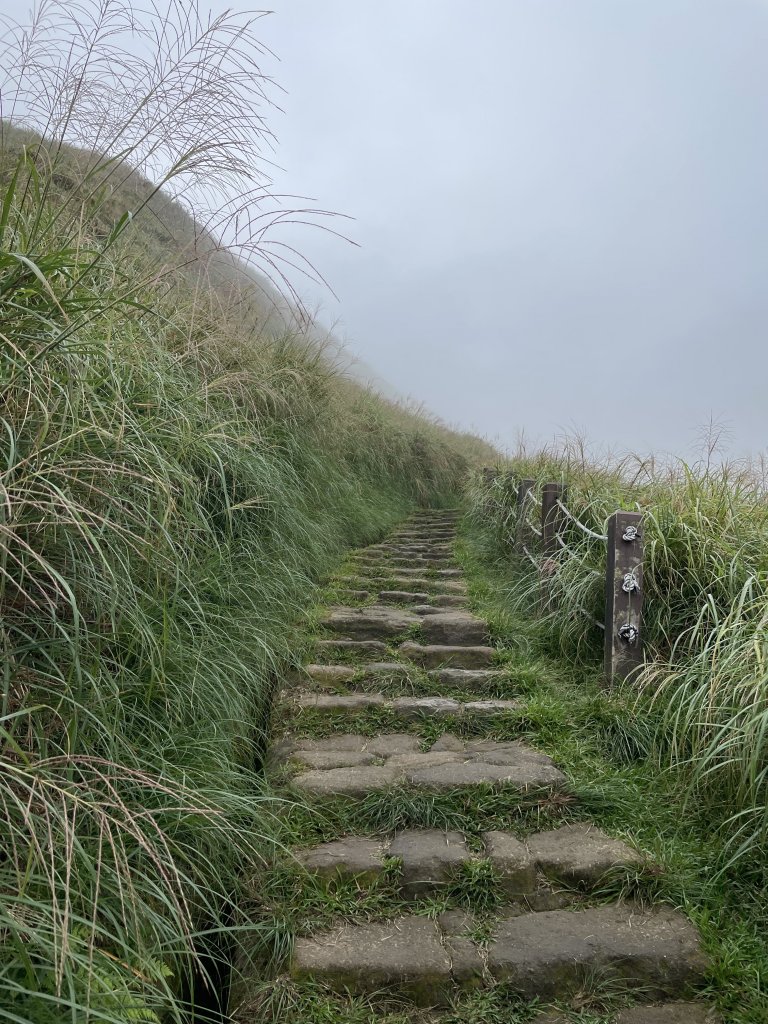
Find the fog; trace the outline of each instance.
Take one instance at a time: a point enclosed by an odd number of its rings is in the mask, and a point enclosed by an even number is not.
[[[264,111],[277,138],[273,189],[347,215],[326,223],[351,241],[319,229],[288,227],[285,238],[307,257],[330,286],[293,274],[293,282],[305,300],[394,391],[417,399],[443,418],[512,446],[521,432],[539,443],[573,429],[612,449],[690,454],[709,420],[725,428],[733,455],[766,448],[766,349],[768,245],[768,2],[749,0],[424,0],[383,4],[350,0],[278,0],[274,12],[258,21],[259,35],[269,50],[263,68],[284,92],[273,94],[283,110]],[[3,12],[23,16],[30,4],[7,0]]]
[[[439,415],[512,444],[521,430],[535,441],[575,428],[611,448],[689,453],[710,418],[726,427],[734,454],[765,448],[767,418],[765,402],[768,244],[768,5],[750,0],[485,0],[469,5],[448,0],[373,4],[342,0],[279,0],[275,12],[261,22],[261,37],[281,59],[272,72],[286,92],[273,125],[279,138],[277,190],[317,197],[320,204],[356,218],[339,226],[360,248],[316,232],[300,232],[296,242],[328,279],[338,298],[311,284],[301,286],[308,303],[322,303],[326,321],[339,321],[350,346],[396,388],[423,401]]]

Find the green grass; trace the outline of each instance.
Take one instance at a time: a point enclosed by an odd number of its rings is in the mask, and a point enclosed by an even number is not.
[[[569,776],[576,800],[557,810],[564,820],[592,820],[611,834],[624,837],[649,854],[656,866],[635,877],[607,879],[597,898],[625,895],[682,908],[701,929],[705,947],[712,959],[709,994],[730,1024],[760,1024],[768,1019],[764,986],[768,970],[766,934],[768,894],[765,875],[752,864],[733,864],[725,874],[721,870],[729,848],[727,835],[713,825],[711,804],[693,798],[684,775],[660,765],[656,750],[658,728],[663,728],[664,712],[656,706],[637,706],[637,691],[629,685],[608,691],[603,687],[598,664],[563,658],[552,640],[550,620],[540,618],[538,605],[529,598],[528,611],[517,587],[525,588],[528,574],[521,564],[499,559],[497,542],[493,535],[473,527],[466,530],[459,552],[469,578],[471,599],[476,609],[487,617],[497,638],[504,640],[510,654],[535,666],[541,684],[528,690],[527,708],[536,741]]]
[[[252,233],[239,231],[243,259],[281,278],[262,228],[274,217],[263,175],[267,104],[252,103],[260,78],[253,22],[237,14],[204,23],[182,4],[176,21],[114,5],[75,14],[54,2],[26,40],[9,31],[2,50],[3,108],[0,123],[0,380],[3,444],[0,514],[0,637],[3,648],[0,773],[0,932],[0,1019],[41,1024],[57,1022],[188,1020],[185,997],[205,969],[195,951],[206,935],[231,933],[242,879],[253,871],[279,835],[274,798],[255,772],[276,682],[302,656],[301,637],[326,575],[351,546],[376,541],[414,506],[454,504],[470,458],[487,448],[354,384],[312,338],[273,314],[265,290],[187,210],[221,225],[239,210]],[[25,111],[25,127],[12,123],[15,99]],[[218,196],[219,212],[194,204]],[[131,15],[143,46],[129,38]]]
[[[768,504],[761,464],[723,464],[711,445],[697,464],[663,464],[633,459],[593,461],[577,443],[558,449],[518,453],[507,468],[473,481],[470,500],[472,520],[483,533],[491,561],[511,560],[518,569],[505,590],[510,611],[530,609],[540,591],[539,573],[511,550],[516,521],[516,485],[521,477],[567,483],[569,508],[592,529],[603,534],[609,515],[617,509],[638,509],[644,513],[644,634],[647,663],[636,679],[643,719],[653,727],[641,742],[649,744],[660,766],[676,772],[688,788],[691,802],[704,802],[722,838],[720,869],[736,864],[762,875],[768,854],[768,698],[766,606],[768,599]],[[603,618],[605,545],[565,524],[565,548],[548,561],[550,605],[535,631],[540,647],[590,671],[601,657],[602,635],[590,620]]]

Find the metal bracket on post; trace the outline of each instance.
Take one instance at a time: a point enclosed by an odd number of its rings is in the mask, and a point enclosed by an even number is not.
[[[643,662],[642,604],[643,600],[643,555],[642,514],[619,511],[610,516],[608,527],[606,582],[605,635],[605,649],[604,660],[606,680],[609,686],[615,681],[628,678]]]
[[[531,531],[526,528],[526,518],[531,499],[529,492],[535,485],[535,480],[531,479],[523,479],[519,481],[517,496],[517,518],[515,534],[515,551],[522,554],[524,545],[530,542],[530,535]]]

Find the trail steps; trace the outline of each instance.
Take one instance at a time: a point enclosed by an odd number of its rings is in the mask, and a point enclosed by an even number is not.
[[[422,1007],[448,1007],[465,991],[501,984],[524,999],[567,1000],[595,982],[621,988],[639,1004],[608,1019],[618,1024],[714,1024],[710,1010],[693,996],[705,979],[707,965],[695,928],[683,914],[667,906],[650,907],[622,901],[589,906],[589,897],[609,876],[642,871],[647,859],[623,841],[584,821],[525,831],[511,812],[503,829],[404,828],[392,833],[343,834],[292,853],[295,866],[325,887],[353,884],[363,889],[387,879],[399,894],[401,910],[381,920],[350,921],[297,936],[288,970],[295,983],[313,982],[339,993],[366,994],[392,989]],[[280,718],[288,728],[274,740],[273,760],[287,775],[292,796],[322,810],[343,800],[396,802],[409,792],[447,801],[504,801],[503,807],[571,800],[566,774],[533,742],[513,737],[526,702],[515,690],[483,620],[469,612],[466,586],[453,556],[457,511],[418,512],[386,541],[357,553],[341,581],[348,604],[330,608],[321,620],[322,638],[316,642],[312,659],[283,691]],[[491,917],[455,907],[435,916],[424,912],[422,901],[443,895],[474,875],[491,878],[498,902]],[[539,1024],[559,1024],[566,1020],[555,1011],[538,1015]]]

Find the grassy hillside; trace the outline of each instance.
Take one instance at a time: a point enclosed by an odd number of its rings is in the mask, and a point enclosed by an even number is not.
[[[212,177],[233,153],[247,162],[249,137],[220,140],[221,119],[233,114],[233,76],[220,77],[223,44],[242,58],[245,35],[233,37],[226,21],[202,27],[192,18],[183,30],[185,48],[142,68],[129,48],[118,62],[113,35],[89,58],[80,26],[70,26],[77,79],[103,85],[107,55],[115,77],[102,93],[114,116],[100,151],[63,144],[56,131],[93,117],[94,93],[64,94],[70,121],[24,108],[37,133],[3,123],[0,139],[0,366],[3,442],[0,567],[3,659],[0,857],[0,1019],[35,1022],[181,1019],[200,937],[225,931],[242,874],[269,841],[273,809],[261,795],[256,771],[260,733],[274,680],[299,656],[293,637],[324,575],[349,545],[371,540],[417,503],[454,502],[471,460],[489,457],[487,446],[378,397],[341,374],[311,338],[279,331],[251,278],[205,252],[216,240],[168,197],[189,190],[192,171]],[[169,123],[166,104],[156,102],[154,129],[167,143],[177,119],[197,133],[193,147],[170,155],[161,193],[143,173],[122,174],[142,152],[130,143],[130,104],[145,112],[158,79],[176,82],[182,108]],[[3,66],[16,83],[46,67],[29,59],[14,66],[10,43]],[[205,82],[218,105],[198,117]],[[65,7],[54,5],[57,33],[67,24]]]
[[[517,479],[562,481],[568,485],[568,504],[581,521],[602,535],[609,515],[617,509],[639,509],[644,513],[645,550],[644,577],[646,668],[622,693],[635,712],[621,728],[627,750],[651,759],[676,778],[682,794],[705,808],[722,848],[713,871],[741,873],[764,885],[768,863],[767,770],[768,676],[766,672],[768,585],[768,506],[762,465],[726,465],[712,451],[696,465],[659,466],[636,459],[592,461],[577,445],[536,453],[521,452],[489,481],[476,477],[472,499],[474,519],[483,527],[490,550],[508,562],[512,556]],[[548,614],[538,619],[541,642],[580,666],[595,668],[601,656],[602,635],[592,622],[603,617],[605,545],[570,527],[567,545],[547,567],[553,598]],[[539,604],[540,574],[522,558],[509,594],[512,606],[521,609]]]

